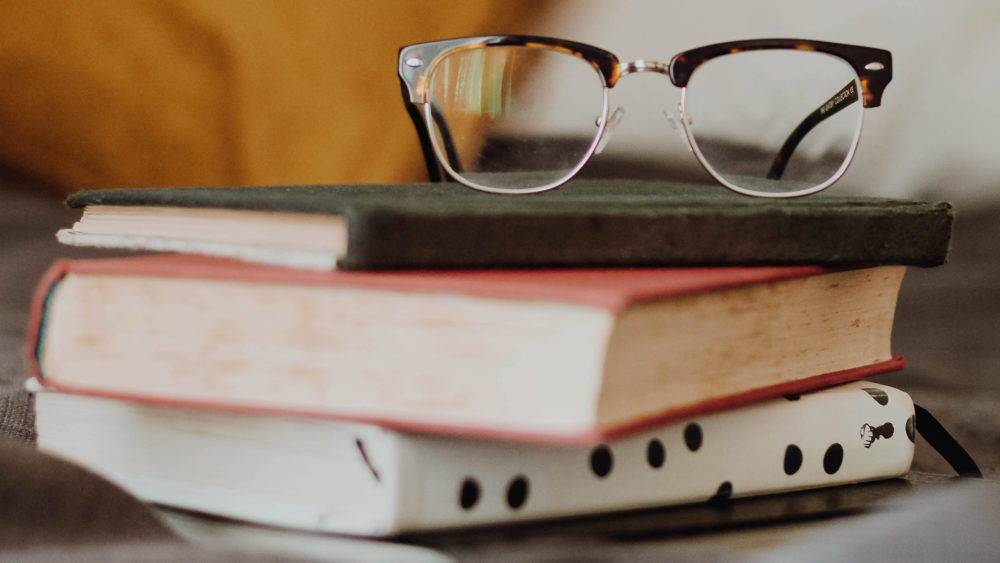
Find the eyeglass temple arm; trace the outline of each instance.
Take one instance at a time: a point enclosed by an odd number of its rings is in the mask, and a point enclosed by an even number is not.
[[[451,181],[450,176],[443,170],[436,157],[430,137],[430,133],[418,105],[409,101],[409,93],[406,83],[400,78],[404,104],[417,132],[424,158],[429,180],[433,182]],[[431,109],[432,115],[440,131],[447,155],[452,167],[457,171],[461,170],[450,131],[437,105],[432,103]]]
[[[426,102],[430,104],[431,114],[439,133],[450,166],[453,171],[459,173],[463,172],[463,168],[459,160],[454,141],[446,120],[438,105],[433,102]],[[442,172],[445,181],[453,181],[451,176]],[[429,151],[433,154],[433,146]]]
[[[783,174],[788,163],[793,153],[803,138],[822,121],[830,117],[859,100],[856,83],[852,80],[833,96],[821,105],[803,120],[790,134],[775,157],[767,175],[767,179],[779,180]]]

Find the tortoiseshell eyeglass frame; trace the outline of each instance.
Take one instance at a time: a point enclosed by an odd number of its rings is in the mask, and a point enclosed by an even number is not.
[[[558,187],[571,179],[593,154],[604,132],[608,119],[607,95],[597,131],[589,150],[578,166],[565,177],[548,185],[525,189],[492,188],[471,183],[449,168],[449,161],[457,163],[454,147],[447,129],[428,102],[427,84],[436,64],[446,56],[460,50],[498,46],[524,46],[550,49],[578,57],[588,62],[600,75],[607,90],[614,87],[624,75],[640,72],[655,72],[666,75],[675,86],[684,89],[695,70],[708,61],[718,57],[741,52],[765,50],[796,50],[821,52],[840,58],[853,68],[861,88],[861,101],[864,108],[880,106],[883,92],[892,77],[892,60],[890,51],[870,47],[804,39],[776,38],[740,40],[697,47],[674,55],[668,63],[644,60],[622,63],[613,53],[592,45],[554,38],[522,35],[494,35],[448,39],[404,46],[399,50],[398,71],[405,105],[418,133],[431,181],[447,181],[449,177],[472,188],[495,193],[533,193]],[[853,94],[853,80],[803,120],[781,147],[768,174],[773,179],[780,178],[788,159],[801,139],[818,123],[859,99],[856,95],[843,95],[850,90]],[[846,170],[856,148],[856,141],[837,175],[817,186],[797,191],[780,193],[758,192],[733,185],[713,170],[693,144],[685,123],[681,119],[689,143],[700,164],[724,186],[741,194],[762,197],[796,197],[821,191],[838,180]],[[437,147],[430,133],[434,121],[440,126],[443,147]]]

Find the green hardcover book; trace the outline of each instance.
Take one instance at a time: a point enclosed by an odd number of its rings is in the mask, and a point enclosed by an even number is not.
[[[116,189],[78,192],[67,199],[68,206],[83,209],[83,216],[71,229],[60,230],[59,239],[66,244],[199,253],[302,268],[378,269],[599,266],[676,266],[762,264],[813,264],[845,266],[896,264],[934,267],[947,260],[953,216],[950,203],[820,193],[806,198],[777,200],[740,196],[719,187],[648,181],[581,179],[555,190],[535,195],[505,196],[480,193],[451,183]]]

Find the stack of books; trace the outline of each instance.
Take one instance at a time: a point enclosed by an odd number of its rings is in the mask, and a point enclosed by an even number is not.
[[[113,190],[81,192],[68,199],[84,216],[58,237],[68,244],[169,251],[174,253],[56,262],[37,288],[29,339],[40,447],[90,468],[150,502],[253,522],[308,530],[375,536],[711,501],[894,477],[908,472],[914,445],[914,407],[906,393],[862,378],[904,367],[890,347],[896,298],[906,266],[936,266],[946,259],[952,218],[950,205],[823,194],[802,200],[754,200],[712,188],[641,182],[577,181],[551,193],[522,197],[489,196],[446,184]]]

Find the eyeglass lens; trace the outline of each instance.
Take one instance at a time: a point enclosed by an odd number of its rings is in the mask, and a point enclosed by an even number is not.
[[[455,174],[479,186],[512,190],[538,187],[562,181],[575,172],[587,158],[595,141],[605,106],[605,90],[600,74],[586,60],[551,49],[526,46],[495,46],[454,51],[438,62],[428,81],[433,140],[440,156],[447,161]]]
[[[725,183],[756,193],[786,193],[812,189],[839,177],[851,157],[860,133],[862,118],[861,90],[855,72],[844,60],[823,53],[794,50],[763,50],[736,53],[709,60],[694,71],[684,93],[684,115],[691,140],[706,167]]]

